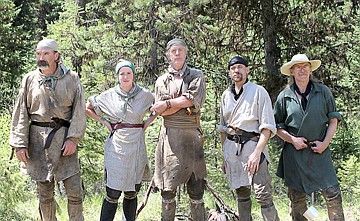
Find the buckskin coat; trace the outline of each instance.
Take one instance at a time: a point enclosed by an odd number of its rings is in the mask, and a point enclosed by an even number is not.
[[[173,74],[167,73],[159,77],[155,85],[156,101],[184,96],[190,100],[193,104],[191,108],[191,115],[188,115],[186,109],[182,109],[172,115],[164,117],[160,132],[159,139],[155,155],[155,170],[154,181],[156,186],[165,191],[175,190],[177,186],[188,181],[193,172],[197,179],[203,179],[206,175],[206,169],[203,146],[203,139],[199,121],[200,117],[200,109],[203,105],[205,101],[205,81],[203,73],[199,70],[193,69],[188,67],[184,72],[182,85],[178,86],[175,84]]]
[[[32,179],[38,181],[51,181],[53,177],[59,181],[66,179],[80,172],[77,151],[72,155],[63,157],[61,151],[65,139],[69,139],[77,145],[84,135],[86,127],[85,102],[83,89],[78,75],[68,69],[60,63],[54,75],[54,90],[51,86],[51,81],[40,84],[46,77],[38,69],[29,73],[24,76],[14,108],[12,119],[12,125],[10,133],[10,146],[17,148],[28,148],[29,158],[27,164],[28,172]],[[62,127],[56,132],[49,149],[44,150],[45,140],[53,128],[47,127],[41,127],[29,124],[31,121],[46,122],[52,122],[51,117],[57,117],[65,120],[70,121],[70,128]]]

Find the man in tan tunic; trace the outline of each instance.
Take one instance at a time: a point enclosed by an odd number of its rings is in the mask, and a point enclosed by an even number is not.
[[[181,183],[186,183],[191,203],[191,213],[193,220],[200,221],[205,220],[205,210],[203,201],[204,187],[204,178],[206,175],[206,169],[204,157],[203,142],[202,133],[200,127],[200,109],[203,105],[205,100],[205,80],[201,71],[187,67],[186,58],[188,49],[184,41],[180,39],[173,39],[167,43],[167,56],[170,62],[168,72],[158,78],[155,88],[155,99],[156,101],[151,110],[159,114],[163,117],[163,122],[156,151],[154,181],[156,186],[161,190],[162,199],[162,220],[167,221],[171,221],[175,219],[176,202],[175,203],[176,189]]]
[[[221,136],[224,157],[223,170],[227,175],[231,189],[235,189],[237,196],[240,221],[251,221],[251,187],[253,187],[257,201],[260,205],[263,218],[266,221],[275,221],[279,220],[277,212],[272,199],[271,177],[268,170],[269,155],[266,145],[268,139],[276,134],[276,129],[270,97],[264,88],[249,81],[247,77],[249,73],[248,61],[240,56],[234,56],[228,64],[229,74],[233,82],[232,86],[225,90],[222,96],[221,102],[220,121],[219,129]]]
[[[84,221],[82,204],[83,192],[80,177],[80,169],[77,152],[77,145],[83,136],[86,128],[85,102],[83,89],[77,74],[71,71],[60,62],[60,56],[57,43],[51,39],[44,39],[38,43],[36,50],[36,60],[38,68],[24,76],[14,108],[12,119],[12,126],[10,134],[10,146],[16,149],[16,157],[27,165],[28,172],[32,179],[36,181],[39,200],[40,215],[43,221],[56,221],[56,205],[54,194],[55,181],[63,181],[68,199],[68,213],[70,221]]]

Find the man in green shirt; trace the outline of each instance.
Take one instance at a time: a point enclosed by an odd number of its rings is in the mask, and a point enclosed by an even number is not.
[[[281,72],[286,75],[290,75],[290,82],[289,87],[285,88],[278,96],[274,109],[277,128],[277,135],[285,141],[279,161],[277,173],[279,177],[283,178],[288,189],[288,193],[291,203],[291,210],[292,220],[307,220],[303,215],[307,209],[306,200],[306,195],[320,190],[326,202],[330,220],[344,220],[341,193],[335,170],[332,162],[329,144],[335,133],[339,119],[341,121],[341,114],[337,112],[334,98],[329,88],[324,85],[317,83],[312,77],[312,71],[316,70],[321,64],[321,60],[309,60],[305,54],[297,54],[288,62],[281,67]]]

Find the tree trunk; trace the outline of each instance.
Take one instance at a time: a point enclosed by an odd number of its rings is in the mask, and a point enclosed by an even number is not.
[[[284,79],[283,79],[279,70],[279,66],[278,62],[280,53],[276,43],[275,15],[273,9],[273,0],[260,0],[261,8],[262,12],[263,30],[264,45],[265,59],[265,64],[267,72],[267,76],[265,85],[264,85],[270,95],[272,101],[274,101],[283,84]]]

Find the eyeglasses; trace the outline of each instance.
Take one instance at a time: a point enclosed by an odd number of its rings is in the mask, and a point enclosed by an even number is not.
[[[311,65],[306,65],[302,66],[294,66],[290,69],[293,69],[295,71],[306,70],[310,69]]]

